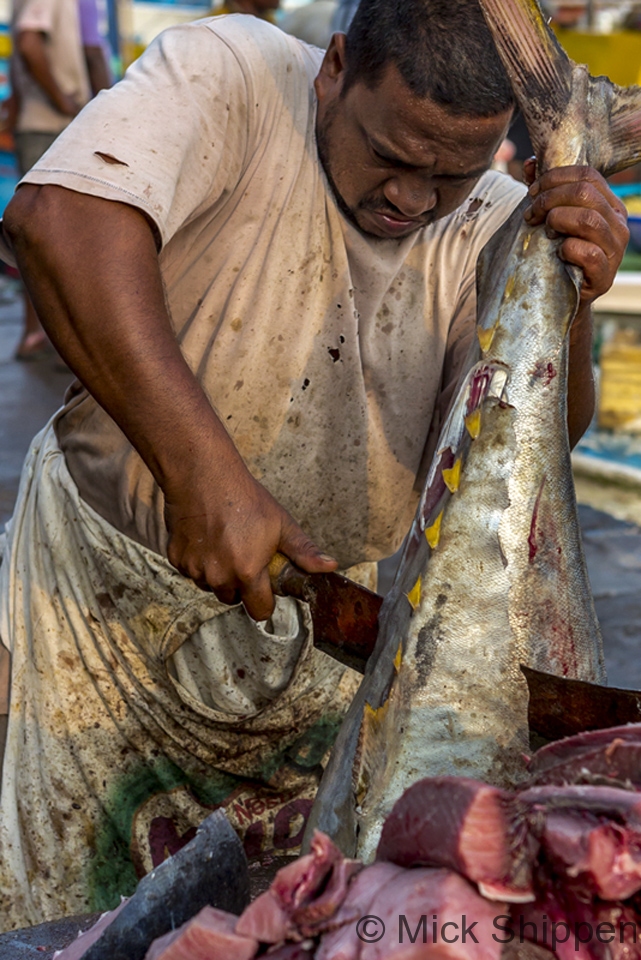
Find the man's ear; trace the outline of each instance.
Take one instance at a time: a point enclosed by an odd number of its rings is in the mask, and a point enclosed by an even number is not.
[[[346,67],[345,54],[345,47],[346,35],[342,33],[334,33],[331,39],[315,81],[315,87],[318,100],[322,101],[340,95],[343,85]]]

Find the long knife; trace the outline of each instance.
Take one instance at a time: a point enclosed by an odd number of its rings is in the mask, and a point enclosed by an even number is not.
[[[309,604],[314,630],[314,644],[324,652],[362,674],[368,658],[375,646],[378,630],[378,616],[383,600],[381,596],[336,573],[306,573],[298,568],[282,554],[276,554],[269,567],[272,589],[277,595],[294,597]]]

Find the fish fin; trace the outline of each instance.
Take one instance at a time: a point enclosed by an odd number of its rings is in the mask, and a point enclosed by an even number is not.
[[[508,74],[531,136],[535,154],[540,158],[547,145],[550,126],[554,129],[558,126],[572,98],[573,64],[549,28],[536,0],[479,0],[499,53]]]
[[[411,591],[407,594],[407,598],[414,612],[420,604],[421,594],[421,578],[419,577]]]
[[[604,166],[603,172],[605,176],[609,176],[641,160],[641,87],[635,86],[626,88],[615,87],[610,118],[610,131],[609,144],[611,151],[608,164]]]
[[[619,88],[606,77],[590,77],[586,67],[576,64],[568,57],[551,30],[536,0],[479,0],[490,30],[513,87],[514,93],[526,121],[540,172],[555,166],[574,164],[588,164],[608,176],[641,160],[641,87]]]
[[[442,522],[443,520],[444,511],[442,510],[431,525],[425,529],[425,535],[429,545],[432,550],[436,550],[440,542]],[[418,582],[420,585],[420,580]]]

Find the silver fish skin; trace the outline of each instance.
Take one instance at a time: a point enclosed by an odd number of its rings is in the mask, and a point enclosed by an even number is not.
[[[485,248],[478,264],[478,345],[441,435],[394,585],[382,608],[378,642],[360,688],[341,729],[311,814],[310,825],[326,831],[348,855],[368,861],[374,857],[383,821],[402,792],[422,776],[457,775],[481,779],[500,786],[514,786],[525,774],[523,755],[528,750],[527,687],[519,665],[583,680],[605,682],[602,648],[580,537],[567,431],[567,392],[569,332],[579,304],[581,272],[564,264],[557,255],[562,240],[549,238],[544,227],[529,227],[523,219],[524,201]],[[568,59],[549,30],[535,0],[480,0],[533,139],[540,172],[557,165],[588,164],[608,174],[636,162],[641,154],[641,89],[619,89],[604,78],[594,79]]]

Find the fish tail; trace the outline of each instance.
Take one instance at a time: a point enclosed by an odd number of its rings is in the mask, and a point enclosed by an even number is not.
[[[515,96],[529,131],[540,172],[555,166],[574,164],[588,164],[608,176],[641,160],[641,87],[620,88],[605,77],[591,77],[586,67],[574,63],[559,44],[536,0],[479,0],[498,51],[512,84]]]

